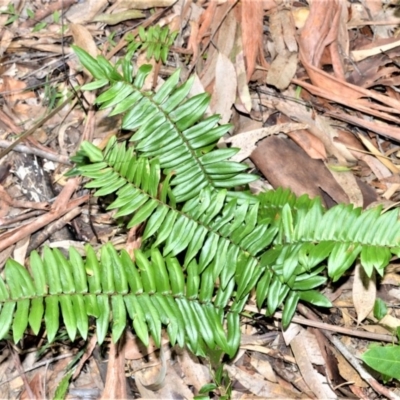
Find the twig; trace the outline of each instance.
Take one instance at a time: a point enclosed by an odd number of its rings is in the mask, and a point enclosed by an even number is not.
[[[32,251],[37,248],[49,237],[55,232],[61,229],[70,221],[80,214],[83,209],[79,207],[72,210],[66,214],[58,220],[53,223],[48,225],[40,234],[35,237],[35,239],[31,241],[27,250],[28,255]]]
[[[57,107],[54,109],[47,115],[40,120],[31,128],[24,132],[5,150],[0,153],[0,159],[4,157],[6,155],[12,150],[22,141],[37,130],[39,128],[46,122],[59,112],[73,97],[75,95],[71,95],[66,98],[66,100]]]
[[[390,343],[397,343],[398,341],[396,337],[389,335],[360,331],[329,324],[323,322],[318,320],[307,319],[295,316],[292,319],[293,322],[303,325],[343,334],[346,335],[363,338],[371,340],[382,341]],[[260,310],[253,306],[246,306],[245,310],[252,312],[264,314],[266,313],[266,310]],[[273,314],[273,318],[282,319],[282,312],[277,312]]]
[[[40,157],[45,159],[63,164],[72,165],[68,157],[61,155],[48,152],[43,150],[28,146],[19,144],[14,147],[14,151],[15,151],[27,154],[33,154]],[[0,140],[0,148],[7,148],[11,146],[13,142],[6,140]]]

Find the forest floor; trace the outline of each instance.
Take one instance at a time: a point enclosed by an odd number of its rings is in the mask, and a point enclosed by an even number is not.
[[[179,32],[165,63],[148,60],[144,51],[135,58],[135,65],[154,64],[150,85],[167,78],[178,68],[182,69],[181,77],[196,76],[191,95],[205,91],[211,94],[210,112],[220,114],[222,123],[233,123],[232,135],[220,141],[241,149],[234,160],[246,162],[263,179],[250,187],[254,192],[280,187],[289,188],[297,195],[321,196],[327,209],[339,203],[350,203],[365,209],[381,203],[384,208],[396,208],[400,199],[400,35],[400,13],[395,1],[295,0],[130,0],[0,0],[0,272],[10,256],[23,265],[33,249],[40,252],[44,245],[65,249],[72,246],[82,250],[84,243],[113,243],[123,249],[128,236],[112,220],[109,213],[101,213],[87,197],[77,197],[64,175],[72,166],[71,160],[83,137],[98,144],[119,133],[118,119],[108,117],[109,110],[97,110],[93,93],[82,93],[78,87],[89,81],[70,45],[78,45],[94,57],[101,54],[113,62],[126,53],[127,35],[137,36],[140,28],[158,24]],[[260,398],[362,398],[400,398],[399,380],[383,380],[358,360],[372,343],[396,343],[396,331],[400,326],[400,298],[398,264],[392,263],[381,277],[363,281],[358,268],[337,286],[324,292],[335,306],[317,316],[301,305],[287,331],[281,331],[279,313],[268,319],[250,307],[242,323],[242,342],[237,356],[218,371],[211,369],[208,360],[192,356],[187,350],[165,345],[163,352],[141,346],[131,330],[126,332],[124,349],[116,349],[110,340],[98,347],[95,335],[90,341],[70,340],[62,329],[54,342],[48,344],[44,330],[40,338],[28,333],[18,345],[6,340],[0,341],[0,398],[13,399],[63,398],[71,399],[124,398],[219,398],[251,399]],[[58,386],[72,360],[76,360],[74,374],[64,389]],[[378,319],[377,304],[386,309],[386,316]],[[203,397],[198,394],[209,383]]]

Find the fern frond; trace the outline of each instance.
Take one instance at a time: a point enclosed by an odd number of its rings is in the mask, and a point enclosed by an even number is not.
[[[283,302],[285,318],[283,322],[285,326],[289,323],[299,299],[308,295],[293,294],[292,292],[306,292],[324,283],[327,278],[317,275],[323,270],[317,265],[303,267],[294,258],[292,263],[297,269],[290,267],[290,278],[287,269],[273,264],[277,260],[272,256],[279,253],[269,250],[269,246],[274,242],[279,243],[279,228],[275,220],[268,218],[259,219],[259,202],[255,196],[244,199],[230,198],[226,190],[216,191],[205,189],[197,196],[186,202],[182,207],[170,201],[167,181],[161,182],[157,159],[149,161],[143,157],[137,158],[132,148],[126,148],[125,143],[117,144],[113,137],[102,154],[99,149],[86,141],[79,152],[80,159],[96,159],[97,163],[81,165],[77,167],[80,174],[93,179],[85,187],[97,189],[95,196],[110,194],[116,192],[116,200],[107,208],[118,209],[115,217],[134,214],[127,227],[147,221],[143,236],[144,241],[152,238],[151,247],[161,249],[164,257],[181,255],[185,269],[195,259],[198,264],[200,283],[206,282],[212,290],[217,285],[226,294],[225,290],[230,287],[228,296],[217,295],[216,304],[220,307],[226,307],[231,298],[232,291],[236,291],[233,298],[238,302],[245,301],[251,290],[256,287],[257,304],[261,307],[266,300],[271,315]],[[300,246],[296,244],[290,251],[282,254],[288,255],[294,252]],[[318,304],[331,305],[319,296]],[[208,294],[210,299],[214,293],[211,289]],[[162,186],[161,193],[157,191]]]
[[[122,129],[136,131],[131,138],[137,152],[145,157],[158,157],[162,169],[165,175],[171,174],[175,175],[170,182],[177,202],[183,202],[199,194],[202,189],[209,187],[214,189],[231,188],[257,180],[256,176],[241,172],[248,168],[246,165],[226,160],[237,153],[238,149],[220,149],[208,150],[230,129],[232,125],[217,125],[220,117],[216,115],[203,119],[204,114],[210,102],[210,96],[205,93],[186,99],[194,80],[190,79],[178,87],[180,70],[176,71],[160,88],[156,93],[142,91],[145,79],[151,70],[151,66],[147,65],[140,67],[133,81],[129,73],[130,60],[125,59],[122,66],[123,76],[103,57],[99,56],[95,59],[81,49],[73,47],[83,65],[92,73],[96,80],[81,89],[91,89],[101,87],[105,81],[109,84],[110,88],[97,97],[96,102],[103,108],[114,107],[112,115],[124,113]]]
[[[86,340],[89,329],[89,317],[95,317],[98,342],[102,343],[108,331],[110,320],[113,340],[118,340],[126,326],[129,318],[137,335],[145,345],[149,345],[149,336],[153,338],[156,344],[160,346],[162,325],[166,328],[171,344],[187,345],[194,353],[204,355],[206,347],[213,349],[217,347],[233,357],[239,345],[239,318],[238,311],[233,310],[227,315],[222,308],[214,305],[210,294],[214,290],[213,283],[207,287],[192,284],[200,278],[196,261],[189,264],[186,275],[177,259],[173,257],[164,258],[156,248],[147,255],[138,250],[134,253],[137,261],[133,262],[125,251],[117,253],[110,243],[100,248],[100,256],[96,254],[91,246],[86,245],[86,257],[84,261],[74,248],[69,249],[69,260],[57,249],[45,248],[42,259],[36,252],[32,252],[30,259],[31,274],[15,260],[8,260],[5,269],[5,278],[0,280],[0,339],[4,338],[11,328],[14,341],[18,342],[29,326],[37,336],[43,316],[49,341],[53,341],[59,328],[60,316],[71,340],[75,339],[77,332]],[[223,328],[227,322],[228,334]]]
[[[303,264],[310,266],[320,263],[327,262],[329,276],[335,282],[350,268],[358,257],[367,275],[371,276],[374,270],[382,276],[385,268],[393,255],[399,256],[400,234],[400,223],[398,219],[398,210],[393,210],[383,213],[381,206],[364,211],[360,208],[355,208],[351,205],[340,204],[328,210],[324,209],[319,199],[309,199],[307,195],[297,198],[288,190],[280,189],[276,192],[261,194],[260,218],[269,218],[275,221],[275,225],[279,231],[274,241],[275,245],[290,246],[296,243],[302,243],[299,253]],[[289,269],[286,275],[291,275]]]

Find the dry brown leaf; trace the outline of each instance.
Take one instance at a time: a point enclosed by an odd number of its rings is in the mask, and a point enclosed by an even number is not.
[[[247,82],[246,71],[242,39],[239,30],[237,30],[236,35],[235,46],[234,50],[236,51],[235,60],[235,65],[237,80],[238,92],[238,96],[240,103],[236,102],[235,106],[238,110],[244,113],[250,113],[252,106],[251,97],[249,89]]]
[[[313,367],[309,354],[309,336],[304,329],[302,332],[291,341],[290,345],[297,362],[297,365],[305,382],[318,399],[337,399],[336,395],[330,387],[327,381],[326,377],[317,372]]]
[[[83,3],[79,3],[72,6],[66,14],[67,21],[78,24],[86,22],[92,22],[93,18],[105,9],[108,5],[108,0],[87,0]]]
[[[98,54],[98,49],[90,32],[85,26],[78,24],[70,23],[69,28],[72,34],[74,40],[74,44],[88,52],[92,57],[96,58]]]
[[[228,372],[231,377],[235,379],[248,390],[252,393],[263,398],[272,398],[276,399],[280,398],[284,399],[293,398],[297,395],[295,392],[290,392],[283,387],[281,385],[264,380],[262,376],[258,373],[250,374],[242,370],[234,365],[225,364],[224,369]]]
[[[242,15],[241,20],[241,24],[243,41],[243,45],[247,69],[247,80],[249,80],[255,69],[257,58],[262,63],[264,60],[262,43],[263,33],[263,4],[262,0],[243,0],[241,10]]]
[[[232,106],[234,103],[236,98],[237,84],[236,72],[234,66],[227,56],[221,53],[218,53],[216,67],[214,89],[210,105],[212,112],[221,115],[220,123],[224,124],[230,121],[232,113]]]
[[[271,382],[276,383],[278,382],[276,375],[269,361],[260,359],[253,356],[254,357],[251,357],[250,363],[257,371],[259,373],[266,379]]]
[[[338,135],[337,130],[333,128],[328,118],[318,115],[314,115],[312,111],[307,109],[305,105],[298,103],[289,103],[283,100],[270,96],[266,100],[262,100],[262,103],[268,106],[271,106],[280,111],[288,117],[292,119],[308,125],[308,131],[321,140],[329,154],[335,156],[341,164],[346,165],[347,161],[355,161],[354,157],[348,149],[341,143],[334,140]]]
[[[360,376],[356,370],[352,366],[342,355],[341,353],[332,348],[332,351],[337,359],[338,363],[338,367],[340,375],[348,382],[354,382],[354,385],[359,386],[357,387],[365,388],[369,386]]]
[[[112,14],[108,14],[106,13],[97,15],[93,20],[93,21],[98,22],[102,22],[108,25],[115,25],[127,20],[143,18],[146,17],[144,13],[138,10],[126,10],[124,11]]]
[[[330,163],[330,165],[326,164],[330,172],[335,179],[342,188],[347,195],[349,199],[350,203],[354,204],[355,207],[363,207],[364,201],[362,192],[352,171],[336,171],[334,168],[334,164]]]
[[[198,358],[191,353],[189,351],[187,348],[179,348],[176,346],[175,348],[178,356],[179,364],[181,370],[184,376],[184,380],[186,384],[194,387],[197,392],[206,384],[210,382],[212,378],[210,373],[210,369],[205,365],[200,362]]]
[[[368,315],[373,309],[376,297],[376,282],[375,271],[372,272],[372,276],[368,277],[360,263],[357,263],[355,270],[354,277],[352,292],[353,303],[357,314],[357,323],[360,324]]]
[[[297,53],[293,52],[290,52],[284,48],[273,61],[268,71],[267,76],[267,84],[275,86],[278,90],[284,90],[290,85],[291,81],[296,74],[297,66]]]
[[[101,399],[123,399],[127,398],[127,393],[125,373],[125,360],[123,350],[123,339],[121,338],[116,344],[112,341],[110,341],[110,347],[108,363],[107,368],[107,376],[103,393]]]
[[[283,124],[275,125],[269,127],[262,128],[240,133],[233,136],[224,141],[228,143],[231,143],[232,147],[237,147],[241,149],[236,155],[231,158],[231,160],[236,161],[241,161],[250,156],[252,152],[256,149],[258,141],[268,136],[280,133],[285,133],[296,130],[301,129],[307,129],[308,125],[304,124],[294,123],[287,123]]]
[[[119,8],[140,9],[147,9],[157,7],[163,8],[172,6],[173,4],[177,2],[177,0],[117,0],[117,5]]]

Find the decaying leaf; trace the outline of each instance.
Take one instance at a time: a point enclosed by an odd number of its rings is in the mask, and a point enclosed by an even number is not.
[[[368,315],[373,309],[376,297],[376,281],[375,272],[373,271],[371,277],[368,277],[363,267],[358,263],[356,266],[355,270],[352,294],[354,306],[357,314],[357,320],[358,324],[362,322]]]

